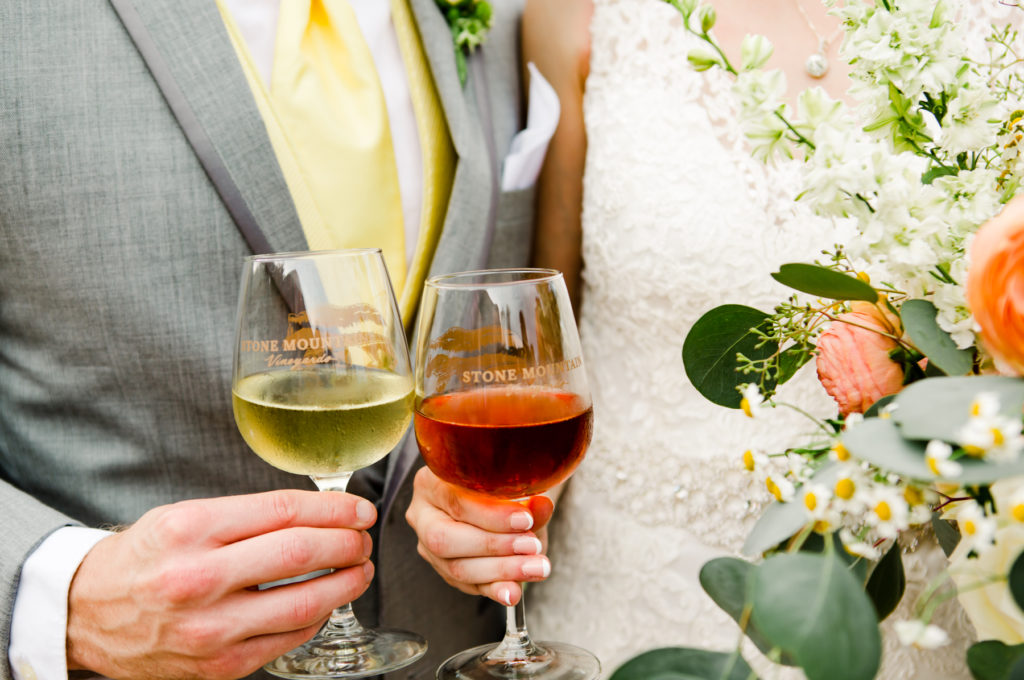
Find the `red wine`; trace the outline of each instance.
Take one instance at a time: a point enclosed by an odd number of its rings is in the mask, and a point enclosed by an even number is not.
[[[541,493],[566,479],[581,461],[592,435],[593,410],[590,404],[578,395],[549,388],[507,386],[477,389],[425,398],[414,415],[416,437],[425,462],[436,475],[448,482],[467,489],[502,498],[520,498]]]

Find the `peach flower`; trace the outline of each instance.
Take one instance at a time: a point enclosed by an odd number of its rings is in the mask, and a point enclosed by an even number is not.
[[[970,248],[970,263],[966,286],[966,294],[969,307],[980,328],[983,345],[995,358],[1000,369],[1018,375],[1024,375],[1024,195],[1015,198],[998,214],[980,228]]]
[[[889,357],[889,351],[897,347],[898,343],[892,336],[902,335],[893,314],[884,314],[876,304],[854,302],[851,306],[851,311],[837,316],[838,320],[818,338],[816,363],[818,378],[828,394],[837,402],[841,416],[853,413],[862,413],[881,397],[898,392],[903,387],[903,368]]]

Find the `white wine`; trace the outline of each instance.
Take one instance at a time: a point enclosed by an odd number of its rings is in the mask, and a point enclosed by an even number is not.
[[[314,476],[332,476],[369,466],[387,454],[401,439],[410,421],[413,402],[412,377],[373,369],[338,370],[334,368],[271,371],[246,376],[235,385],[232,396],[235,420],[244,439],[259,456],[275,467],[289,472]]]

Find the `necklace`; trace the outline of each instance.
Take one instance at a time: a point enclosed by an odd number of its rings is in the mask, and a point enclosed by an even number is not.
[[[804,67],[807,74],[816,79],[824,77],[829,69],[828,50],[833,40],[838,37],[842,30],[841,26],[829,37],[823,37],[818,31],[806,12],[800,0],[793,0],[796,7],[810,30],[818,41],[818,51],[809,55],[805,61]]]

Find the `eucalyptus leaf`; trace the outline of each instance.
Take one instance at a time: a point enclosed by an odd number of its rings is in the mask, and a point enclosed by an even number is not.
[[[931,523],[934,533],[939,544],[945,555],[949,557],[959,543],[961,536],[959,530],[955,524],[946,520],[942,519],[939,513],[933,513],[931,519]]]
[[[699,577],[701,585],[715,603],[742,627],[746,609],[750,604],[749,591],[750,581],[756,566],[743,560],[729,557],[714,558],[702,566]],[[772,645],[768,643],[749,619],[743,631],[750,640],[766,655],[772,650]],[[779,662],[787,665],[793,665],[792,659],[784,656]]]
[[[901,556],[901,548],[896,540],[878,563],[869,578],[865,588],[866,592],[875,608],[879,622],[883,620],[894,611],[904,594],[906,585],[906,578]]]
[[[609,680],[651,680],[655,678],[662,678],[662,680],[692,678],[699,680],[757,680],[745,660],[736,653],[717,652],[708,650],[679,647],[667,647],[650,650],[630,659],[614,671]]]
[[[780,271],[770,274],[776,281],[802,292],[821,297],[838,300],[861,300],[875,303],[878,299],[878,292],[871,286],[858,278],[822,266],[804,263],[788,263],[780,266]]]
[[[706,398],[717,405],[739,409],[742,397],[736,388],[752,380],[737,371],[737,354],[741,353],[752,360],[766,359],[779,349],[776,342],[763,342],[754,330],[764,325],[769,316],[764,312],[747,306],[730,304],[717,307],[707,312],[695,323],[686,336],[682,350],[682,357],[687,376],[696,389]],[[767,389],[773,389],[775,385],[768,385]]]
[[[875,610],[861,585],[833,550],[822,554],[794,553],[771,556],[754,571],[752,621],[771,643],[794,658],[809,680],[871,680],[878,670],[881,654],[881,642]]]
[[[969,373],[973,365],[973,353],[968,350],[959,349],[948,333],[940,328],[936,320],[937,310],[930,301],[920,299],[906,300],[900,308],[900,314],[906,334],[914,345],[929,359],[929,364],[934,364],[949,376],[961,376]]]
[[[968,666],[975,680],[1007,680],[1010,676],[1010,671],[1020,660],[1024,659],[1024,644],[1009,646],[997,640],[987,640],[976,643],[969,648],[966,657]]]
[[[742,555],[754,557],[762,554],[795,535],[810,522],[805,508],[798,502],[774,502],[768,506],[755,523],[741,550]],[[828,486],[833,486],[839,469],[837,465],[829,463],[818,469],[812,477],[812,481]]]
[[[905,439],[892,419],[875,418],[869,419],[846,431],[842,436],[842,443],[854,457],[870,462],[883,469],[910,479],[929,482],[941,480],[966,484],[988,484],[1004,477],[1024,474],[1024,457],[1015,462],[1002,464],[970,458],[959,459],[962,470],[958,476],[942,477],[936,476],[925,461],[926,442]]]
[[[776,378],[778,384],[783,384],[795,375],[797,371],[810,361],[814,356],[811,346],[803,345],[793,345],[785,349],[780,353],[779,360],[779,372]]]
[[[1024,551],[1015,560],[1007,575],[1008,581],[1008,586],[1013,598],[1019,609],[1024,610]]]
[[[894,398],[898,408],[892,413],[892,419],[899,427],[904,437],[909,439],[926,440],[937,439],[948,442],[955,442],[958,437],[958,432],[968,420],[972,403],[981,392],[993,392],[999,397],[1001,414],[1020,416],[1024,407],[1024,379],[999,376],[959,376],[927,378],[908,385]]]

